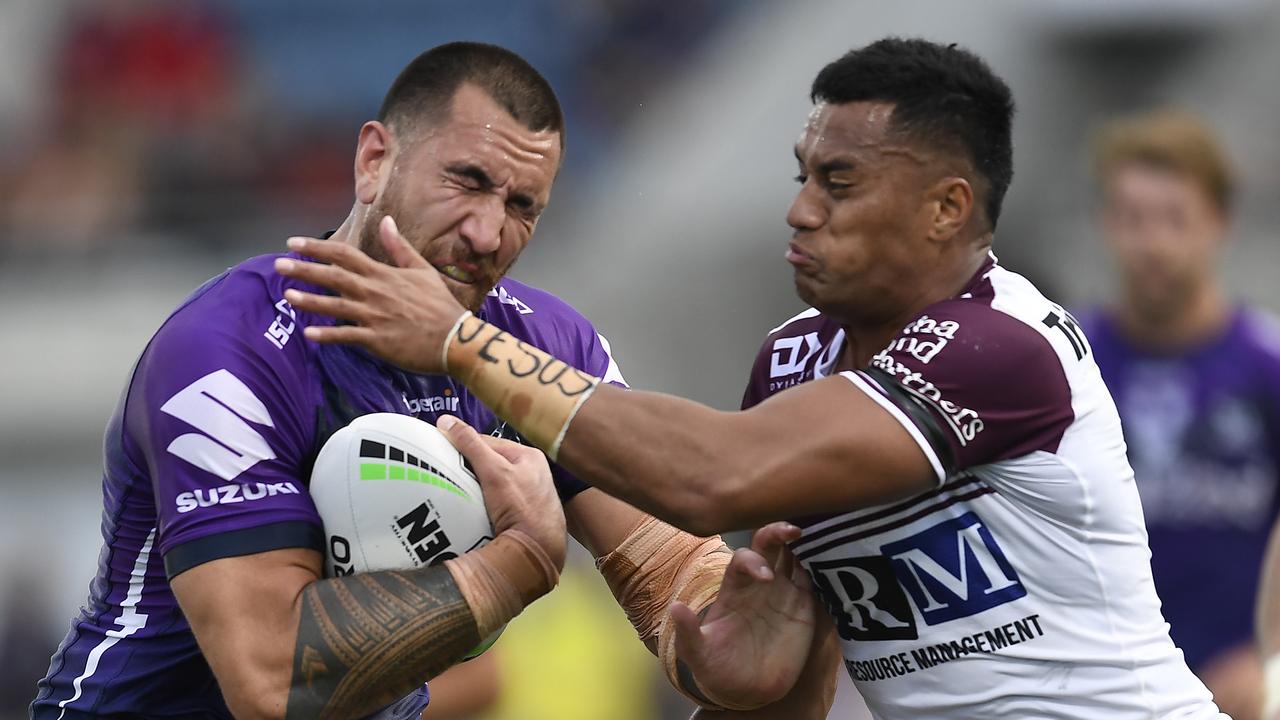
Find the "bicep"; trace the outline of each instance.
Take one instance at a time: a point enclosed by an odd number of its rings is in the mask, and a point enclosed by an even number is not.
[[[290,685],[295,636],[299,619],[299,598],[304,588],[321,577],[322,555],[313,549],[289,548],[248,555],[216,559],[186,570],[171,580],[171,586],[184,614],[232,709],[247,698],[259,698],[264,693],[279,696],[282,706]]]
[[[735,524],[762,525],[774,520],[850,510],[895,501],[923,492],[936,485],[940,476],[931,450],[908,419],[894,407],[840,376],[798,385],[744,412],[729,416],[733,442],[723,455],[734,462],[737,487],[725,500],[735,517]]]

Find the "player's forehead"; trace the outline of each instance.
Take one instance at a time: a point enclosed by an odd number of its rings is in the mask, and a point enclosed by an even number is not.
[[[424,130],[426,142],[420,143],[433,159],[443,165],[477,164],[498,184],[511,186],[541,196],[548,194],[559,167],[561,153],[560,134],[552,130],[532,130],[517,120],[485,91],[474,85],[464,83],[455,94],[449,116],[433,127]]]
[[[818,102],[813,108],[795,145],[795,153],[800,162],[814,166],[837,161],[869,162],[880,159],[888,151],[899,151],[905,148],[899,134],[892,133],[890,125],[894,104],[882,101],[858,101],[847,103]]]

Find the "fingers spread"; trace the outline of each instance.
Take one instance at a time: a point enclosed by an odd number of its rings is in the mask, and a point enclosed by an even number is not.
[[[291,237],[287,242],[287,246],[292,250],[308,257],[343,268],[362,275],[371,274],[386,266],[371,258],[355,246],[342,242],[328,241],[302,237]]]
[[[758,582],[767,582],[773,579],[774,575],[765,557],[750,549],[740,548],[734,552],[726,571],[723,583],[726,587],[742,587]]]
[[[360,297],[361,278],[350,271],[338,266],[288,258],[278,258],[273,265],[279,274],[333,290],[349,297]]]
[[[323,344],[354,344],[369,348],[376,336],[370,329],[355,325],[319,326],[311,325],[303,329],[304,335],[308,340]]]
[[[360,303],[338,296],[330,296],[307,293],[294,289],[285,290],[284,296],[295,309],[311,312],[336,318],[358,322],[364,319],[364,307]]]
[[[400,233],[394,219],[391,215],[386,215],[381,221],[379,227],[379,233],[383,246],[396,265],[402,268],[418,268],[427,267],[428,264]]]

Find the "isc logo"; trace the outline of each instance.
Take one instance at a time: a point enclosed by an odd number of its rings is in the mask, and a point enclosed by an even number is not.
[[[881,546],[881,555],[809,563],[810,574],[837,622],[838,633],[844,640],[902,640],[919,638],[912,604],[928,626],[970,616],[1025,596],[1026,590],[989,530],[975,514],[971,512],[938,524],[915,535]]]

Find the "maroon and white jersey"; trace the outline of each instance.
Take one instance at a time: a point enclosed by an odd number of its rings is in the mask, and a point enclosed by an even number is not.
[[[1170,639],[1152,580],[1144,519],[1113,402],[1075,320],[1023,278],[997,265],[993,257],[958,296],[927,307],[864,369],[839,374],[895,418],[917,442],[937,474],[937,487],[905,501],[798,520],[804,534],[792,547],[836,622],[848,670],[876,718],[1223,718]],[[795,384],[831,375],[845,336],[838,323],[811,308],[770,333],[759,356],[743,404],[747,408]],[[857,468],[850,468],[848,482],[860,482]]]

